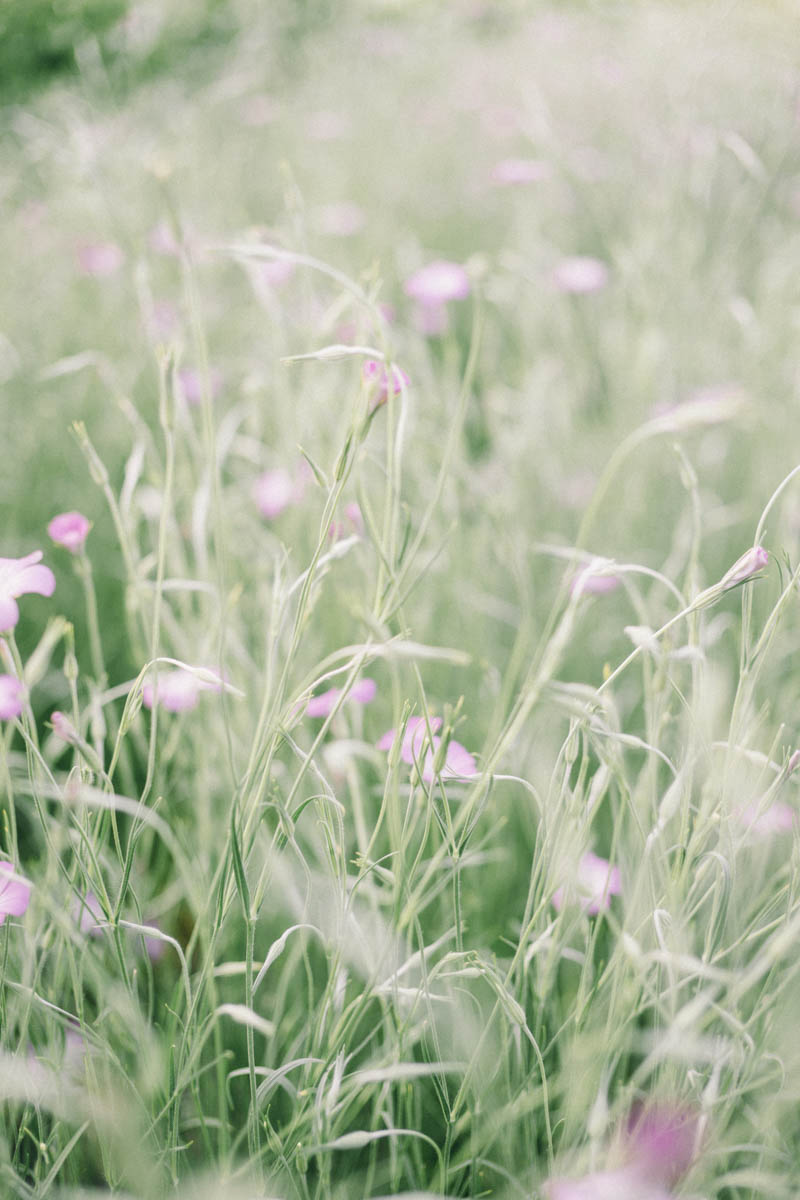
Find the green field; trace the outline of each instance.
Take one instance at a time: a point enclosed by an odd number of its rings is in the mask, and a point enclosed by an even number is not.
[[[313,2],[9,3],[0,20],[0,449],[0,1198],[326,1200],[403,1195],[585,1200],[795,1200],[800,1193],[800,759],[800,439],[800,23],[790,3]]]

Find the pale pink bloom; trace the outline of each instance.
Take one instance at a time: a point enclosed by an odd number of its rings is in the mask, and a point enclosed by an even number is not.
[[[590,563],[573,578],[570,584],[570,594],[574,596],[589,595],[603,595],[613,592],[620,584],[619,576],[609,573],[602,573],[599,568],[602,559],[597,562]]]
[[[404,286],[406,294],[423,306],[433,305],[438,306],[450,301],[464,299],[469,296],[471,288],[469,276],[463,266],[454,262],[443,260],[435,260],[419,269],[410,276]]]
[[[443,304],[417,304],[414,309],[413,318],[415,327],[423,336],[430,337],[442,336],[447,333],[450,327],[450,322],[447,305]]]
[[[350,202],[341,202],[320,206],[316,213],[319,228],[322,233],[338,237],[350,237],[356,235],[366,226],[366,216],[362,207]]]
[[[553,270],[552,279],[557,289],[566,293],[579,294],[587,294],[601,290],[607,285],[609,278],[608,266],[596,258],[585,256],[563,258]]]
[[[99,278],[108,277],[116,273],[124,262],[124,255],[119,246],[112,242],[86,243],[79,247],[77,252],[78,262],[81,270],[84,274]]]
[[[202,404],[203,394],[203,377],[200,371],[192,367],[182,367],[177,373],[177,379],[179,394],[187,405],[196,406]],[[211,399],[216,399],[222,388],[222,375],[218,368],[211,368],[209,372],[209,383]]]
[[[23,703],[22,699],[24,691],[22,682],[15,677],[7,674],[0,674],[0,720],[10,720],[20,715],[23,708]]]
[[[259,275],[262,281],[272,288],[279,288],[289,281],[294,274],[296,265],[291,259],[271,259],[259,263],[257,269]]]
[[[671,1200],[670,1194],[659,1185],[644,1177],[634,1168],[626,1167],[622,1169],[594,1172],[579,1179],[557,1179],[549,1181],[545,1186],[545,1195],[548,1200]]]
[[[270,520],[275,518],[297,499],[297,488],[286,468],[277,468],[264,473],[257,478],[253,486],[253,497],[257,507],[262,516]]]
[[[359,505],[354,501],[345,506],[344,512],[346,521],[333,521],[329,528],[329,535],[332,540],[336,541],[348,535],[364,536],[364,521]]]
[[[521,158],[509,158],[496,163],[493,167],[490,174],[491,181],[497,186],[506,186],[523,185],[543,181],[549,179],[552,173],[549,164],[541,160]]]
[[[73,744],[78,740],[79,736],[77,731],[72,723],[64,713],[58,710],[54,710],[51,714],[50,721],[52,725],[54,734],[67,743]]]
[[[348,136],[351,127],[349,121],[341,114],[333,110],[321,110],[311,114],[307,121],[306,130],[309,136],[314,140],[326,142],[338,140]]]
[[[191,672],[179,668],[171,670],[159,670],[157,683],[148,681],[144,683],[142,691],[142,701],[145,708],[152,709],[156,702],[168,711],[175,713],[192,710],[198,702],[200,692],[205,690],[222,691],[222,681],[217,677],[215,682],[202,680]]]
[[[637,1106],[630,1116],[626,1131],[626,1139],[634,1166],[642,1176],[655,1183],[673,1186],[688,1171],[694,1156],[698,1130],[697,1115],[688,1108],[663,1104],[649,1106]]]
[[[753,575],[767,566],[769,559],[768,551],[759,545],[745,552],[728,571],[721,581],[722,586],[729,587],[749,579]]]
[[[4,923],[6,916],[20,916],[24,914],[29,905],[32,888],[30,884],[21,878],[13,878],[17,873],[15,867],[11,862],[3,861],[0,865],[0,926]]]
[[[76,898],[73,908],[73,915],[81,933],[88,933],[94,937],[102,936],[101,923],[107,922],[107,918],[96,895],[90,890],[84,896]]]
[[[331,688],[325,692],[312,697],[306,706],[305,715],[316,718],[325,718],[332,712],[342,694],[342,690],[338,688]],[[368,677],[364,677],[354,684],[347,696],[346,702],[351,701],[362,704],[370,703],[374,700],[377,689],[375,681]]]
[[[796,812],[792,806],[784,802],[775,802],[763,811],[757,803],[750,804],[737,811],[736,818],[748,833],[759,838],[767,838],[776,834],[792,832]]]
[[[410,716],[407,721],[401,745],[401,759],[409,765],[419,761],[424,748],[429,748],[428,726],[432,734],[436,734],[442,725],[442,719],[438,717],[430,717],[426,723],[425,718],[418,716]],[[379,750],[388,751],[393,745],[397,730],[391,729],[380,738],[377,744]]]
[[[391,370],[382,362],[373,358],[369,358],[364,361],[362,368],[362,379],[364,383],[375,395],[373,407],[377,407],[387,402],[389,394],[390,382],[393,394],[398,395],[410,385],[409,376],[396,364],[391,364]]]
[[[180,246],[168,222],[162,219],[150,232],[148,240],[151,249],[156,253],[166,256],[177,256],[180,252]]]
[[[52,595],[55,589],[55,578],[50,568],[41,564],[42,551],[35,551],[19,559],[0,558],[0,633],[7,632],[15,627],[19,619],[19,610],[16,601],[19,596],[34,593],[48,597]]]
[[[558,912],[571,900],[576,900],[586,912],[592,915],[610,907],[610,897],[621,892],[621,882],[619,868],[611,866],[609,862],[591,852],[586,852],[579,862],[575,879],[565,887],[559,887],[553,895],[552,903]]]
[[[350,502],[345,507],[345,516],[352,526],[354,531],[357,535],[362,536],[365,530],[363,515],[357,502]],[[796,753],[800,756],[800,752]]]
[[[455,740],[451,738],[445,753],[445,760],[440,772],[442,777],[461,777],[466,778],[473,777],[478,774],[478,770],[475,758],[468,752],[464,746]],[[439,736],[434,736],[431,743],[431,747],[426,754],[422,774],[423,782],[432,783],[435,777],[434,764],[441,742]]]
[[[82,514],[76,511],[69,511],[55,516],[49,523],[47,528],[50,538],[57,544],[69,550],[75,554],[83,549],[89,531],[92,523]]]

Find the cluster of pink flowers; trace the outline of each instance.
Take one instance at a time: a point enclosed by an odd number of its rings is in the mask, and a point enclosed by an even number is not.
[[[400,751],[402,762],[421,767],[420,774],[424,783],[432,783],[436,777],[435,764],[441,741],[437,734],[442,725],[441,717],[415,717],[408,718],[401,742]],[[476,760],[464,746],[452,738],[448,743],[440,773],[443,778],[471,778],[478,774]],[[396,740],[397,731],[391,728],[378,740],[377,749],[388,752]]]

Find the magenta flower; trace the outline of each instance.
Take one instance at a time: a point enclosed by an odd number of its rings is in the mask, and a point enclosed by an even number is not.
[[[323,718],[328,716],[333,710],[341,694],[341,688],[332,688],[327,691],[312,697],[306,706],[305,715],[316,718]],[[362,704],[372,703],[378,690],[375,681],[368,677],[364,677],[355,683],[348,694],[346,700]]]
[[[362,368],[362,378],[364,383],[375,395],[372,406],[375,408],[387,402],[389,394],[390,382],[393,395],[398,395],[410,385],[409,376],[398,366],[392,363],[391,370],[381,361],[370,358],[364,361]]]
[[[418,716],[411,716],[407,721],[401,745],[401,760],[410,765],[419,761],[424,748],[429,748],[428,737],[428,725],[432,734],[436,734],[442,724],[442,718],[432,717],[426,722],[425,718]],[[380,738],[377,744],[378,749],[384,751],[390,750],[395,740],[396,730],[392,728]]]
[[[440,306],[450,301],[468,298],[471,290],[470,279],[465,269],[459,264],[444,260],[436,260],[424,266],[411,275],[404,285],[406,294],[423,306]]]
[[[124,262],[124,254],[118,245],[110,242],[86,243],[79,247],[77,252],[78,262],[81,270],[84,274],[99,278],[108,277],[116,273]]]
[[[253,486],[253,497],[257,507],[262,516],[270,520],[276,517],[297,499],[297,490],[288,471],[282,467],[265,472],[257,478]]]
[[[175,713],[191,710],[197,705],[201,690],[222,691],[222,681],[217,678],[215,682],[206,682],[188,671],[178,668],[173,670],[160,670],[157,683],[145,682],[142,691],[142,701],[145,708],[152,709],[155,703],[159,703],[167,711]]]
[[[573,294],[587,294],[601,290],[608,284],[609,274],[607,265],[596,258],[584,256],[564,258],[555,268],[552,275],[553,282],[558,290]]]
[[[767,566],[769,559],[768,551],[759,545],[745,552],[728,571],[721,581],[722,586],[731,587],[750,578],[759,571]]]
[[[509,158],[496,163],[493,167],[490,174],[491,181],[497,186],[505,186],[524,185],[544,181],[550,178],[552,173],[549,164],[541,160],[521,158]]]
[[[3,861],[0,865],[0,925],[3,924],[7,915],[20,916],[24,914],[29,905],[32,888],[30,884],[16,875],[15,868],[11,862]]]
[[[49,597],[55,591],[55,578],[50,568],[41,565],[42,551],[36,551],[19,559],[0,558],[0,633],[7,632],[15,627],[19,619],[19,611],[16,599],[21,595],[33,593]]]
[[[179,395],[187,405],[195,407],[202,403],[203,395],[203,378],[200,371],[192,367],[183,367],[177,373],[177,379]],[[209,384],[212,401],[217,398],[221,390],[222,384],[222,373],[216,368],[212,368],[209,372]]]
[[[24,691],[22,681],[8,674],[0,674],[0,720],[10,720],[20,715],[23,707],[22,699]]]
[[[594,915],[609,908],[611,896],[619,894],[621,890],[621,882],[619,868],[611,866],[609,862],[591,852],[586,852],[579,862],[575,879],[569,885],[559,887],[552,897],[552,904],[558,912],[570,901],[577,901],[587,914]]]
[[[57,544],[69,550],[75,554],[83,549],[91,524],[85,516],[75,510],[56,515],[49,523],[47,528],[50,538]]]
[[[424,782],[431,783],[435,777],[434,764],[442,739],[436,735],[442,724],[441,718],[431,717],[427,723],[424,717],[415,716],[408,719],[401,744],[401,760],[410,765],[421,764],[421,776]],[[440,772],[443,777],[471,777],[478,774],[475,758],[458,742],[451,738],[445,753],[445,760]],[[395,741],[396,731],[392,728],[378,740],[377,749],[386,751],[390,749]],[[432,737],[427,736],[429,725]]]
[[[647,1107],[637,1106],[630,1116],[626,1131],[626,1138],[633,1165],[644,1178],[658,1184],[673,1186],[688,1171],[694,1156],[698,1130],[697,1115],[686,1107],[660,1104]]]

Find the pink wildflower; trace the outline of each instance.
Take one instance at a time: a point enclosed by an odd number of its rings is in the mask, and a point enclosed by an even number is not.
[[[391,370],[384,363],[370,357],[364,361],[362,368],[362,378],[365,385],[376,393],[372,407],[377,407],[387,402],[389,393],[390,381],[393,395],[399,395],[410,383],[409,376],[398,366],[392,363]]]
[[[558,290],[573,294],[587,294],[601,290],[608,284],[609,274],[607,265],[596,258],[585,256],[564,258],[555,268],[552,275],[553,281]]]
[[[55,578],[50,568],[41,565],[42,551],[36,551],[19,559],[0,558],[0,633],[7,632],[15,627],[19,619],[19,611],[16,599],[21,595],[34,593],[48,597],[52,595],[55,589]]]
[[[604,572],[605,560],[597,559],[586,566],[573,578],[570,584],[570,594],[574,596],[589,595],[603,595],[614,591],[619,586],[620,582],[618,575]]]
[[[445,260],[436,260],[424,266],[412,274],[404,285],[406,294],[423,306],[439,306],[453,300],[465,299],[469,296],[471,288],[469,277],[465,269],[459,264]]]
[[[259,263],[257,268],[260,279],[270,288],[277,288],[282,286],[291,279],[295,271],[295,263],[288,259],[273,259]]]
[[[22,699],[24,690],[22,682],[15,677],[7,674],[0,674],[0,720],[10,720],[20,715],[23,707]]]
[[[99,901],[92,890],[86,892],[84,896],[77,898],[73,906],[73,914],[81,933],[88,933],[95,938],[102,935],[101,923],[107,920]]]
[[[202,403],[203,395],[203,377],[200,371],[192,367],[183,367],[177,373],[177,379],[179,394],[186,404],[196,407]],[[211,399],[216,399],[222,388],[222,373],[216,368],[211,368],[209,372],[209,384]]]
[[[768,551],[759,545],[745,552],[730,568],[721,581],[722,586],[727,587],[733,586],[748,579],[767,566],[769,559]]]
[[[306,706],[305,715],[316,718],[324,718],[331,714],[341,695],[341,688],[332,688],[324,692],[312,697]],[[374,700],[377,689],[375,681],[367,676],[355,682],[347,697],[347,700],[362,704],[370,703]]]
[[[7,915],[20,916],[24,914],[29,905],[32,887],[28,882],[16,876],[16,870],[12,862],[2,861],[0,865],[0,925],[3,924]]]
[[[451,738],[445,753],[445,760],[440,773],[443,778],[453,777],[470,778],[478,774],[476,760],[461,743]],[[432,783],[435,777],[434,764],[441,742],[439,736],[434,736],[426,756],[422,771],[422,778],[425,783]]]
[[[99,278],[108,277],[116,273],[124,262],[124,255],[119,246],[112,242],[87,243],[79,247],[77,253],[78,261],[81,271],[87,275]]]
[[[748,834],[760,839],[767,838],[776,834],[792,832],[796,812],[792,806],[784,802],[776,802],[762,811],[757,803],[750,804],[742,808],[735,814],[738,821]]]
[[[638,1106],[632,1112],[625,1132],[632,1163],[642,1176],[655,1183],[673,1186],[688,1170],[694,1157],[698,1126],[696,1115],[687,1107],[659,1104],[648,1107]]]
[[[337,237],[350,237],[360,233],[366,223],[366,217],[362,207],[350,202],[341,202],[321,206],[317,211],[317,218],[320,231],[325,234]]]
[[[83,549],[91,524],[89,520],[82,514],[76,511],[69,511],[55,516],[49,523],[47,528],[50,538],[57,544],[69,550],[75,554]]]
[[[551,178],[551,170],[548,164],[542,160],[521,158],[509,158],[496,163],[492,169],[490,175],[491,181],[497,186],[506,186],[523,185],[543,181]]]
[[[414,716],[408,719],[401,746],[401,760],[410,765],[421,764],[421,777],[426,784],[432,782],[435,776],[434,765],[441,741],[437,734],[443,722],[440,717],[432,717],[426,722],[424,717]],[[442,777],[471,777],[478,773],[475,759],[458,741],[450,739],[441,771]],[[396,732],[393,728],[382,735],[377,744],[379,750],[388,751],[394,743]],[[429,726],[432,737],[427,736]]]
[[[426,722],[425,717],[411,716],[407,721],[401,745],[401,759],[408,764],[412,765],[419,760],[424,747],[429,747],[428,736],[428,725],[433,735],[441,728],[442,720],[438,717],[432,717]],[[380,738],[377,744],[377,749],[385,751],[390,750],[395,740],[396,730],[392,728]]]
[[[200,692],[204,690],[222,691],[222,682],[217,676],[215,682],[206,682],[191,672],[178,668],[173,670],[159,670],[157,685],[148,681],[143,685],[142,694],[143,706],[151,710],[156,702],[168,711],[175,713],[192,710],[198,702]]]
[[[52,725],[54,734],[62,740],[73,745],[79,737],[78,733],[74,726],[67,716],[62,712],[58,710],[54,710],[51,714],[50,721]]]
[[[619,868],[611,866],[609,862],[589,851],[580,860],[574,882],[558,888],[552,898],[552,903],[558,912],[571,900],[576,899],[587,914],[594,915],[610,907],[610,897],[621,892],[621,882]]]
[[[257,478],[253,486],[253,496],[257,507],[262,516],[270,520],[281,514],[297,497],[297,490],[288,471],[282,467],[265,472]]]

